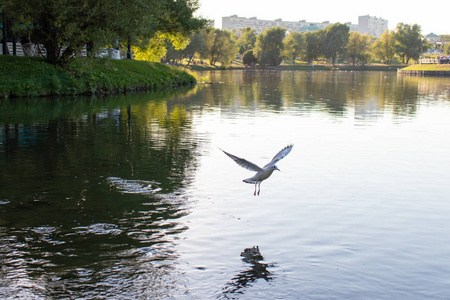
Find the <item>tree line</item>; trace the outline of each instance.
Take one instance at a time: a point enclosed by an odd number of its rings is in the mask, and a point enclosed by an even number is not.
[[[66,67],[70,61],[79,50],[86,46],[88,56],[93,55],[97,47],[118,47],[120,43],[125,47],[131,48],[131,45],[147,45],[149,40],[159,35],[187,36],[205,26],[207,20],[192,16],[199,7],[198,0],[86,0],[1,0],[0,7],[3,40],[15,41],[20,39],[43,45],[46,50],[48,62]]]
[[[282,27],[275,27],[264,30],[261,34],[257,35],[255,30],[248,27],[234,32],[211,28],[203,29],[193,34],[186,43],[186,47],[182,49],[177,49],[169,45],[163,59],[176,60],[186,57],[207,60],[212,66],[219,62],[224,66],[228,66],[233,58],[240,54],[245,65],[278,66],[283,61],[294,62],[299,59],[311,63],[319,59],[327,59],[334,65],[339,61],[350,61],[354,65],[363,65],[377,59],[385,64],[389,64],[396,58],[407,65],[410,61],[417,61],[422,53],[434,46],[423,39],[420,26],[416,24],[412,25],[399,23],[395,30],[387,30],[378,38],[357,32],[351,32],[346,24],[336,23],[322,29],[308,33],[288,32]]]
[[[199,7],[198,0],[18,0],[1,0],[0,7],[3,39],[27,41],[45,46],[47,62],[65,67],[81,49],[86,48],[88,56],[93,56],[97,48],[112,47],[126,49],[129,58],[132,52],[137,59],[155,61],[179,60],[188,57],[190,62],[195,58],[208,61],[212,65],[219,63],[225,67],[239,54],[246,65],[277,66],[284,60],[295,62],[298,58],[310,62],[324,58],[335,64],[343,60],[351,60],[353,64],[363,65],[374,59],[380,60],[389,65],[395,56],[405,63],[417,59],[430,45],[423,41],[420,26],[400,23],[394,31],[386,31],[379,39],[351,31],[346,24],[337,23],[316,31],[307,33],[287,32],[285,28],[276,27],[267,29],[258,35],[251,27],[232,32],[208,27],[205,19],[194,17],[194,13]]]

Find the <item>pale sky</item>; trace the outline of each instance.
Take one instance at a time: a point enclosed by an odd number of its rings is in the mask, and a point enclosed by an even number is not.
[[[294,21],[305,20],[309,22],[321,22],[325,21],[357,24],[359,16],[368,15],[388,20],[388,29],[393,30],[398,23],[417,24],[421,26],[422,34],[426,35],[432,32],[436,34],[450,34],[450,5],[448,1],[441,0],[425,1],[421,0],[417,1],[379,0],[372,1],[330,0],[315,1],[283,0],[268,1],[262,0],[199,0],[200,6],[197,15],[214,20],[216,29],[222,27],[222,17],[234,15],[247,18],[254,17],[265,20],[274,20],[280,18],[284,21]]]

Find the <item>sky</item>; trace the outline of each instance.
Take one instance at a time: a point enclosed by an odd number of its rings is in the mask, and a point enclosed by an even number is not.
[[[398,23],[417,24],[421,26],[422,34],[426,35],[430,33],[441,34],[450,34],[450,5],[448,1],[440,0],[422,1],[377,0],[373,1],[327,0],[318,1],[280,0],[273,1],[257,0],[199,0],[200,8],[195,15],[215,20],[215,28],[222,28],[222,17],[234,15],[247,18],[254,17],[264,20],[274,20],[280,18],[284,21],[294,21],[305,20],[309,22],[323,22],[323,21],[358,24],[358,17],[365,15],[382,18],[388,20],[388,29],[394,30]],[[414,4],[404,4],[409,2]]]

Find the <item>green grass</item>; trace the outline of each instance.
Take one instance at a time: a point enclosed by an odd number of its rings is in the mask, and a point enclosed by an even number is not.
[[[359,66],[345,65],[340,68],[342,70],[362,71],[396,71],[404,67],[404,65],[384,65],[378,64],[380,65],[370,64],[372,65]]]
[[[402,70],[409,71],[450,71],[450,64],[415,64],[402,69]]]
[[[308,64],[282,64],[284,65],[280,65],[280,68],[284,70],[330,70],[333,69],[329,66],[323,65],[319,65],[317,64],[313,66]]]
[[[329,63],[322,61],[315,61],[314,67],[311,65],[304,61],[297,60],[294,64],[289,62],[280,64],[278,67],[257,67],[257,69],[267,69],[290,70],[292,71],[297,70],[305,71],[318,70],[337,70],[360,71],[396,71],[401,68],[405,67],[405,65],[399,63],[387,65],[379,63],[374,63],[368,64],[364,66],[354,66],[350,64],[339,64],[335,66]],[[245,67],[240,59],[234,59],[230,66],[224,67],[219,63],[215,66],[211,66],[205,61],[203,65],[197,64],[192,64],[192,63],[188,66],[186,66],[188,60],[184,60],[181,65],[189,69],[197,71],[216,70],[222,70],[245,69]],[[249,69],[256,69],[253,67],[249,67]]]
[[[69,95],[123,92],[137,90],[156,90],[171,86],[195,83],[197,79],[185,70],[175,68],[157,63],[132,60],[90,59],[76,59],[69,67],[69,71],[46,63],[42,58],[30,57],[0,56],[0,97],[20,97]]]

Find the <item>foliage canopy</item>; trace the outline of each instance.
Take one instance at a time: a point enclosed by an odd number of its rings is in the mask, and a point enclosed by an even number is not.
[[[89,51],[97,45],[104,46],[109,45],[116,40],[132,42],[147,41],[158,33],[179,33],[185,35],[204,26],[207,20],[196,18],[192,15],[199,7],[198,0],[102,0],[3,0],[0,7],[6,19],[13,24],[12,28],[15,33],[24,37],[28,37],[35,43],[44,45],[47,52],[47,62],[67,66],[71,57],[86,44]]]
[[[260,35],[258,35],[254,51],[254,55],[258,58],[259,64],[263,66],[278,66],[281,62],[281,55],[283,48],[283,40],[285,37],[286,29],[279,27],[273,27],[263,31]]]
[[[387,64],[389,64],[391,60],[395,57],[395,33],[396,32],[387,30],[382,35],[380,39],[376,40],[374,44],[372,46],[372,52],[374,56]]]
[[[306,44],[306,40],[304,34],[297,32],[291,32],[283,41],[284,45],[283,54],[284,57],[291,60],[293,63],[297,58],[305,56]]]
[[[257,37],[256,32],[255,30],[250,28],[251,27],[245,27],[247,28],[240,29],[241,34],[237,40],[237,45],[239,48],[239,52],[240,54],[244,54],[247,50],[253,49],[255,45]]]
[[[401,57],[404,63],[408,63],[410,59],[416,60],[420,57],[421,51],[422,40],[421,35],[421,30],[420,26],[416,24],[412,25],[400,23],[397,26],[395,35],[396,43],[395,45],[397,54]]]
[[[363,65],[370,61],[370,57],[369,49],[370,45],[369,36],[366,34],[362,34],[358,32],[351,32],[349,37],[349,41],[347,47],[347,54],[352,61],[353,65],[357,63],[361,63]]]
[[[345,24],[336,23],[325,28],[325,32],[323,38],[323,53],[325,57],[331,60],[334,66],[338,57],[345,57],[346,53],[346,47],[348,43],[349,39],[349,27]]]
[[[208,59],[210,64],[214,66],[217,62],[221,62],[222,66],[228,66],[233,58],[237,55],[238,49],[232,35],[229,31],[211,28],[204,29],[200,33],[203,39],[203,46],[200,48],[199,53],[201,58]]]
[[[319,31],[309,32],[305,33],[306,47],[305,59],[309,62],[311,62],[317,59],[321,56],[322,52],[322,40],[324,32],[323,30],[317,30]]]

